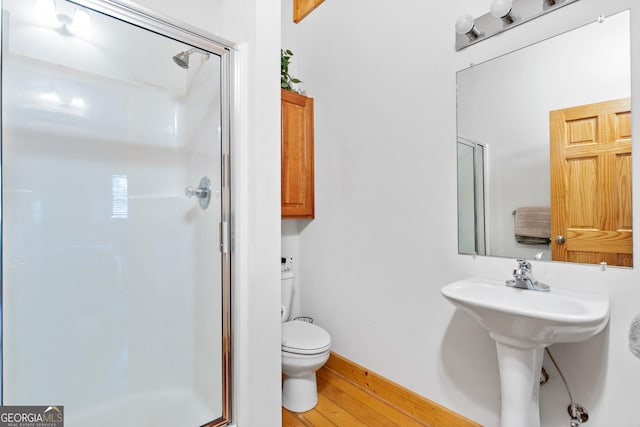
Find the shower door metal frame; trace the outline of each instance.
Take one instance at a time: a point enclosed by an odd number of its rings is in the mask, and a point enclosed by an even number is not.
[[[219,56],[221,65],[221,166],[221,218],[219,236],[219,246],[221,255],[222,283],[221,293],[222,297],[221,318],[222,324],[221,345],[222,355],[221,360],[222,416],[199,427],[220,427],[230,424],[232,419],[232,339],[231,316],[231,224],[230,164],[232,109],[233,105],[232,80],[234,73],[234,65],[237,59],[237,46],[229,41],[167,16],[154,12],[135,3],[124,0],[63,0],[69,3],[79,5],[127,23],[192,46]],[[0,191],[0,258],[3,254],[2,239],[2,194]],[[0,329],[0,380],[2,380],[3,359],[2,334]],[[3,312],[2,289],[3,283],[2,271],[0,267],[0,319]],[[4,381],[0,381],[0,404],[4,404]],[[0,59],[2,56],[2,37],[4,29],[0,18]],[[0,149],[0,189],[2,182],[2,153]],[[2,145],[2,136],[0,132],[0,148]],[[0,327],[5,327],[0,320]],[[1,8],[4,0],[0,0]],[[0,100],[2,94],[0,84]]]
[[[487,191],[487,172],[488,168],[487,161],[488,148],[487,144],[478,142],[462,137],[458,137],[457,142],[458,151],[460,145],[471,148],[473,154],[472,158],[473,194],[474,251],[471,255],[487,255],[487,249],[489,246],[489,240],[487,226],[487,202],[488,196]],[[458,234],[460,234],[460,218],[458,218]],[[457,165],[458,169],[463,166],[457,160]],[[462,252],[458,246],[458,252],[461,254],[467,254],[466,252]],[[458,196],[460,192],[460,182],[458,182]],[[483,152],[481,158],[478,153],[479,151]]]

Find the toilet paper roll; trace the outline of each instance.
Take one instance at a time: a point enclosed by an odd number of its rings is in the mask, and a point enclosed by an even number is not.
[[[629,346],[630,350],[636,357],[640,358],[640,313],[633,320],[630,328],[629,339]]]

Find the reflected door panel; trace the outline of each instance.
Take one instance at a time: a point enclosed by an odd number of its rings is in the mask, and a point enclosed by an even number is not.
[[[610,265],[633,267],[632,246],[631,165],[631,124],[630,99],[626,99],[610,101],[563,109],[550,112],[550,145],[551,176],[552,248],[553,260],[586,263],[606,263]]]

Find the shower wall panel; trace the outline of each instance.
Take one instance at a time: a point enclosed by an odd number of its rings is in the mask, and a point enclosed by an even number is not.
[[[184,132],[180,132],[185,150],[187,182],[196,185],[203,174],[209,177],[212,183],[212,194],[210,207],[205,211],[193,206],[188,219],[195,225],[191,229],[194,251],[198,256],[193,258],[192,270],[196,276],[194,282],[200,284],[194,288],[193,311],[193,329],[195,337],[210,337],[194,344],[194,362],[191,368],[193,376],[193,387],[209,402],[221,402],[221,388],[212,388],[212,384],[220,383],[220,373],[211,369],[212,362],[219,367],[222,362],[219,342],[222,342],[222,328],[213,329],[212,325],[220,325],[220,311],[211,310],[211,306],[220,307],[222,303],[220,288],[209,285],[218,281],[222,273],[220,264],[210,261],[219,258],[219,248],[213,243],[218,241],[217,234],[203,233],[202,230],[218,230],[218,224],[221,220],[220,216],[212,213],[221,211],[221,170],[211,170],[211,164],[218,165],[222,163],[220,145],[211,143],[212,138],[217,141],[222,140],[221,84],[220,68],[212,66],[211,62],[218,58],[193,57],[187,76],[187,83],[182,102],[182,119]]]

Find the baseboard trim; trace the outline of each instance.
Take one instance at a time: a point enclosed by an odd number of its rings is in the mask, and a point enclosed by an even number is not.
[[[482,427],[481,425],[436,403],[429,400],[410,390],[387,379],[378,374],[359,365],[332,351],[328,361],[323,368],[328,370],[372,394],[396,409],[403,412],[421,422],[433,427]]]

